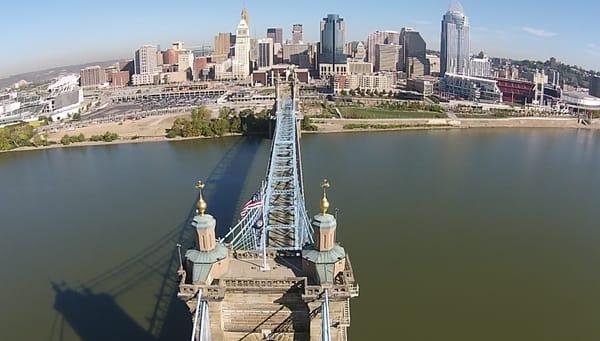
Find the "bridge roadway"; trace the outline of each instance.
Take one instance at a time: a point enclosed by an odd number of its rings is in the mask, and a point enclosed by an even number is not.
[[[186,303],[192,314],[193,326],[191,340],[298,340],[315,341],[348,340],[346,331],[350,324],[350,299],[359,295],[348,253],[335,240],[336,220],[326,212],[329,206],[325,193],[329,183],[324,182],[324,195],[321,203],[322,211],[310,221],[305,208],[299,138],[299,122],[294,82],[289,88],[279,85],[275,119],[276,123],[266,177],[253,201],[255,204],[223,238],[215,239],[216,220],[206,212],[207,204],[203,199],[201,183],[197,214],[190,223],[197,233],[197,247],[187,251],[178,273],[181,277],[178,296]]]
[[[305,208],[300,147],[299,121],[297,109],[297,100],[291,96],[285,97],[280,85],[277,90],[280,94],[276,106],[276,127],[273,137],[270,158],[265,181],[259,192],[260,198],[263,204],[259,207],[253,209],[235,226],[231,228],[229,234],[224,237],[223,241],[231,242],[234,248],[245,250],[262,249],[264,245],[269,249],[294,251],[301,250],[303,245],[313,242],[311,223]],[[257,224],[265,227],[257,229]]]

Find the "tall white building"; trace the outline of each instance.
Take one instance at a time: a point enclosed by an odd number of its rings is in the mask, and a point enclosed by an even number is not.
[[[441,75],[448,73],[463,75],[469,75],[470,45],[470,26],[468,18],[465,14],[461,4],[457,2],[450,6],[449,10],[444,16],[442,22],[441,42],[440,71]]]
[[[480,57],[472,57],[470,61],[469,71],[469,75],[475,77],[492,77],[492,67],[490,59],[487,57],[478,58]]]
[[[157,65],[156,54],[157,50],[156,46],[152,45],[144,45],[137,50],[135,54],[135,74],[152,74],[157,73]]]
[[[249,27],[243,15],[241,20],[237,28],[236,33],[235,53],[232,68],[233,77],[237,79],[246,79],[250,74],[250,52],[251,46],[250,42]],[[247,11],[246,16],[247,18]]]
[[[144,85],[153,84],[155,76],[159,73],[160,69],[158,68],[156,54],[157,56],[157,50],[156,46],[152,45],[144,45],[138,49],[135,53],[135,58],[134,63],[135,69],[135,73],[132,77],[132,85]]]

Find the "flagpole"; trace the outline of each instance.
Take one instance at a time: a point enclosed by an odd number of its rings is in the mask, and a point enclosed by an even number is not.
[[[261,239],[262,239],[261,243],[262,248],[263,264],[262,270],[264,271],[268,271],[270,270],[267,263],[267,255],[266,236],[266,228],[263,223],[262,234]]]
[[[261,242],[263,261],[262,271],[268,271],[270,270],[267,263],[267,250],[266,229],[266,225],[264,219],[265,219],[264,204],[264,198],[261,192],[259,200],[260,199],[261,202],[261,209],[263,213],[259,219],[261,220],[262,224],[262,229]],[[268,219],[268,215],[266,218]]]

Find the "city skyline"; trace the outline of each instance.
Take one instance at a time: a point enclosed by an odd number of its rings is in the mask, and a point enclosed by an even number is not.
[[[112,6],[117,1],[109,0],[98,6],[67,0],[52,4],[26,0],[5,5],[6,18],[1,25],[4,32],[11,32],[3,37],[3,48],[22,52],[3,54],[0,58],[0,77],[65,65],[133,57],[133,51],[143,44],[157,44],[164,48],[177,39],[192,45],[211,43],[218,32],[235,32],[242,4],[237,1],[226,1],[204,5],[187,1],[176,1],[172,8],[186,8],[185,13],[199,13],[193,17],[170,17],[177,25],[169,25],[158,2],[146,2],[150,6],[138,7],[135,1]],[[500,4],[479,3],[472,0],[465,0],[462,4],[471,21],[472,53],[484,50],[488,55],[521,59],[536,59],[545,60],[553,56],[564,62],[600,71],[600,38],[579,28],[587,22],[593,22],[593,13],[600,8],[600,4],[585,3],[581,0],[566,4],[560,3],[541,10],[533,3],[524,3],[508,0]],[[325,16],[333,12],[344,18],[347,28],[347,41],[356,40],[365,41],[368,34],[377,30],[399,30],[403,27],[412,27],[420,31],[429,49],[440,50],[441,18],[451,2],[431,0],[415,4],[383,3],[380,10],[374,7],[369,11],[365,11],[363,2],[333,0],[326,4],[309,1],[287,4],[285,10],[279,10],[280,3],[273,0],[259,2],[246,2],[251,17],[250,35],[256,38],[265,38],[267,27],[283,27],[285,40],[291,39],[292,24],[303,24],[305,41],[319,41],[319,22]],[[565,23],[565,14],[577,7],[584,9],[577,13],[578,22]],[[95,18],[112,18],[104,22],[89,23]],[[531,15],[537,11],[544,15]]]

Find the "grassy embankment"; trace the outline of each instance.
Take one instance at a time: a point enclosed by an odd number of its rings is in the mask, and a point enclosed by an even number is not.
[[[430,111],[415,111],[393,110],[376,108],[360,107],[343,107],[339,109],[344,119],[424,119],[447,118],[447,115],[443,113]]]

